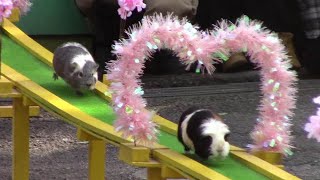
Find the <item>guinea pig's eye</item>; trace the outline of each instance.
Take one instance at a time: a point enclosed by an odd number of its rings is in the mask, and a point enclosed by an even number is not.
[[[83,77],[83,73],[81,72],[79,72],[78,75],[79,77]]]
[[[211,136],[206,136],[201,139],[202,143],[208,144],[211,143],[212,139]]]
[[[226,135],[225,133],[224,140],[228,142],[229,140],[230,133],[227,133]]]

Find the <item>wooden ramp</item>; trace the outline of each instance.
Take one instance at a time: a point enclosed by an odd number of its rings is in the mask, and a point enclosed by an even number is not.
[[[52,76],[52,53],[33,40],[9,21],[5,19],[3,28],[7,35],[3,37],[2,55],[3,59],[2,69],[2,73],[14,87],[14,91],[20,94],[15,97],[16,101],[14,105],[23,107],[37,105],[57,116],[78,128],[78,139],[89,141],[89,178],[94,180],[99,179],[104,179],[105,143],[111,143],[120,147],[119,158],[124,161],[132,165],[148,168],[148,179],[182,178],[183,177],[191,179],[217,179],[221,180],[226,179],[291,179],[289,180],[299,179],[278,167],[247,153],[243,149],[232,146],[230,155],[224,162],[207,162],[203,164],[199,162],[192,156],[188,157],[182,154],[183,149],[176,137],[176,133],[177,125],[159,116],[154,117],[154,121],[160,125],[161,130],[159,144],[152,148],[133,146],[130,139],[124,139],[117,133],[113,129],[112,124],[115,116],[109,103],[110,97],[104,94],[108,88],[105,84],[98,82],[94,92],[89,92],[80,98],[62,81],[53,81]],[[14,149],[14,179],[28,179],[28,143],[24,143],[28,140],[27,133],[20,133],[28,130],[28,124],[24,124],[20,127],[19,122],[14,125],[21,131],[16,136],[14,144],[23,143],[19,151]],[[14,121],[25,118],[24,116],[28,116],[27,108],[17,108],[21,110],[21,114],[16,113]],[[23,171],[27,173],[22,174],[18,174]]]

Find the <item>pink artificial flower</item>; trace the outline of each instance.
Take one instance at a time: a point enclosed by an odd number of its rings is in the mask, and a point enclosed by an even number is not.
[[[316,114],[318,115],[316,116],[320,116],[320,108],[319,107]]]
[[[127,11],[123,8],[122,7],[118,9],[118,13],[122,19],[127,19],[125,18],[131,16],[131,14],[128,14],[132,12],[127,13]]]
[[[320,104],[320,96],[319,96],[313,99],[313,101],[314,103],[319,104]]]
[[[126,19],[126,18],[131,16],[132,14],[132,12],[136,7],[138,12],[142,11],[142,9],[146,7],[146,4],[143,3],[143,0],[118,0],[118,3],[120,7],[118,10],[118,13],[122,19]]]
[[[5,18],[9,17],[11,15],[12,11],[14,8],[18,8],[23,15],[27,13],[29,11],[31,4],[29,0],[0,0],[0,22]]]
[[[10,16],[13,8],[13,4],[11,0],[0,0],[0,22],[4,19],[2,18],[6,18]]]
[[[123,8],[127,11],[131,11],[135,9],[135,5],[134,2],[136,1],[132,0],[118,0],[118,2],[119,6]]]
[[[306,124],[304,130],[308,132],[308,138],[313,138],[317,139],[318,142],[320,142],[320,116],[311,116],[309,119],[310,122]]]
[[[310,116],[309,120],[310,122],[305,124],[305,126],[304,130],[308,132],[308,138],[313,138],[317,139],[318,142],[320,142],[320,108],[318,108],[316,115],[312,116]],[[313,98],[313,102],[317,104],[320,104],[320,96]]]
[[[13,6],[18,8],[21,12],[21,14],[25,14],[29,11],[32,4],[29,0],[13,0]]]
[[[144,1],[140,0],[139,0],[136,5],[137,11],[140,12],[142,11],[142,9],[146,8],[146,4],[142,2]]]

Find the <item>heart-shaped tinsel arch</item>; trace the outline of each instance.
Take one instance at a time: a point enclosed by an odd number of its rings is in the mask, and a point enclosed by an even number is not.
[[[247,16],[240,17],[235,25],[223,20],[211,33],[198,31],[198,27],[192,25],[186,20],[179,21],[177,17],[156,15],[158,16],[144,18],[139,26],[132,28],[128,34],[130,38],[126,40],[124,39],[114,45],[114,51],[118,59],[113,61],[108,64],[108,78],[111,83],[109,91],[112,95],[113,107],[117,115],[117,119],[114,125],[117,131],[122,132],[123,138],[132,137],[137,144],[149,145],[157,141],[157,125],[152,121],[153,113],[145,109],[146,105],[146,101],[142,98],[143,91],[141,87],[140,76],[142,75],[145,61],[157,50],[165,48],[173,50],[180,59],[182,63],[189,65],[197,61],[211,74],[214,70],[214,64],[228,59],[230,53],[242,51],[247,53],[250,57],[252,62],[260,69],[261,75],[261,90],[263,95],[259,109],[260,113],[257,119],[257,123],[251,135],[254,142],[250,147],[254,150],[263,150],[276,151],[285,154],[290,153],[291,144],[290,127],[290,118],[293,114],[292,110],[295,108],[295,101],[296,87],[295,89],[296,76],[295,72],[288,70],[291,66],[284,47],[276,34],[269,31],[262,27],[261,23],[249,20]]]

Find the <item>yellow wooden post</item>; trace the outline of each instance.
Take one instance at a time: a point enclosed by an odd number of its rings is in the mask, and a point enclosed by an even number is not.
[[[150,180],[162,180],[161,173],[161,168],[147,168],[147,179]]]
[[[88,157],[89,163],[89,180],[104,180],[105,178],[105,171],[106,165],[105,167],[106,155],[106,142],[91,135],[80,128],[78,128],[77,131],[77,136],[80,141],[89,141],[89,159]]]
[[[162,165],[161,173],[161,177],[164,179],[186,179],[183,176],[176,171],[169,167],[164,165],[163,167]]]
[[[7,94],[12,93],[13,84],[7,79],[1,75],[0,82],[1,86],[0,90],[0,94]]]
[[[89,179],[92,180],[104,180],[105,178],[105,170],[106,150],[106,142],[102,140],[90,140],[89,143]]]
[[[284,169],[284,165],[282,164],[283,162],[283,156],[282,154],[278,152],[264,151],[255,151],[257,152],[253,152],[252,154],[257,157],[274,165],[282,169]]]
[[[89,160],[88,164],[89,164],[88,170],[89,176],[89,180],[104,180],[105,178],[105,172],[106,164],[105,166],[106,156],[106,142],[93,136],[80,128],[78,128],[77,131],[77,136],[80,141],[88,141],[89,143],[89,156],[88,160]]]
[[[22,98],[14,98],[13,100],[14,112],[12,127],[13,139],[13,159],[12,167],[13,165],[12,174],[12,179],[15,180],[25,180],[29,179],[29,107],[24,105],[23,106],[23,102]]]
[[[18,8],[14,8],[12,11],[11,15],[10,16],[9,18],[8,16],[8,20],[10,20],[12,22],[18,22],[20,19],[20,12]]]
[[[121,143],[119,149],[119,159],[125,162],[131,164],[129,163],[142,162],[140,163],[147,162],[147,164],[150,160],[150,149],[146,147],[142,146],[136,146],[132,143]]]
[[[103,74],[102,83],[103,83],[108,86],[110,86],[110,82],[107,77],[107,74]]]

